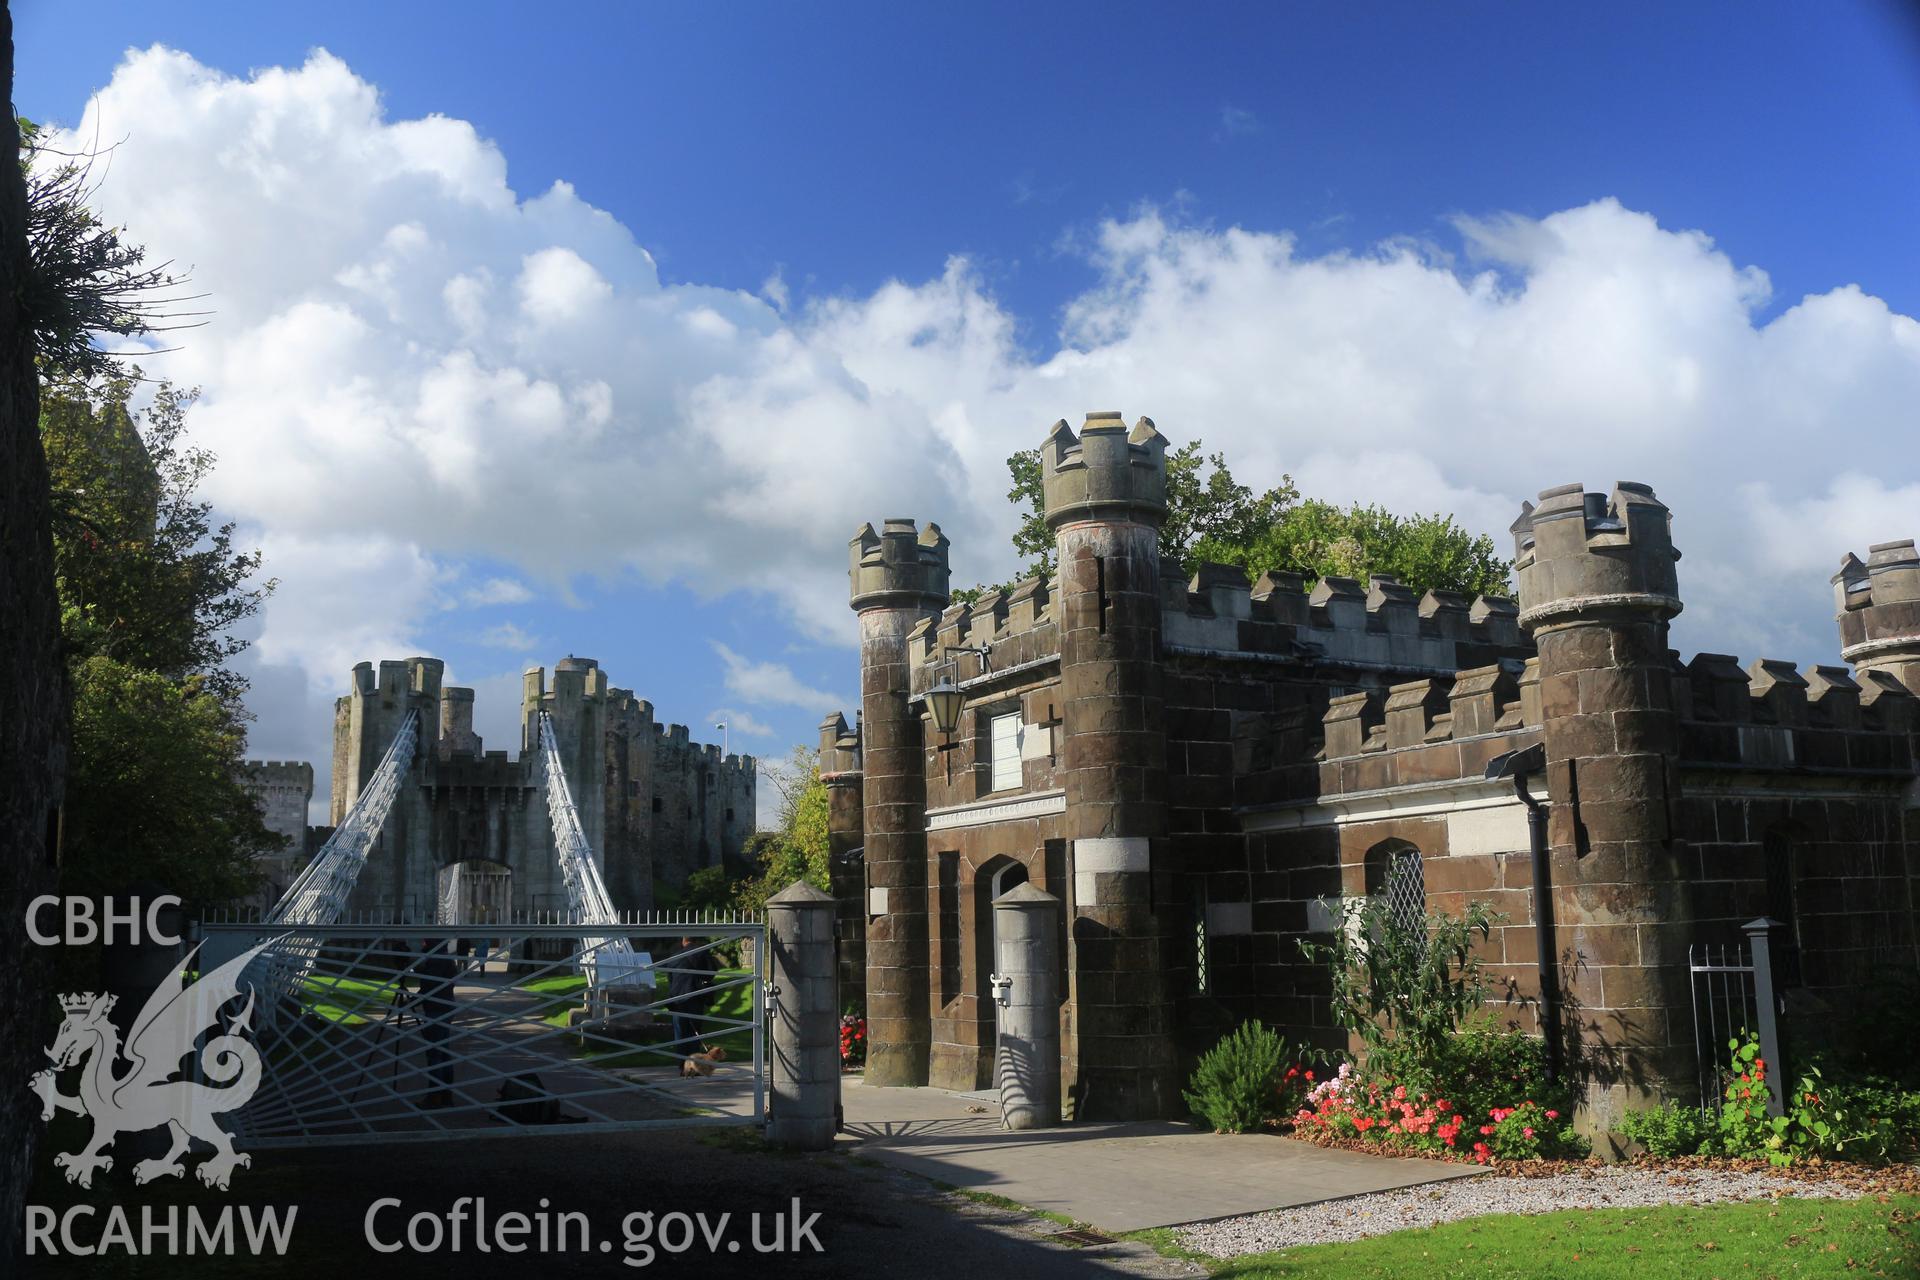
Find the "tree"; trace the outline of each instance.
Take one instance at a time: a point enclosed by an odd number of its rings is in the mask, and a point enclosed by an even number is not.
[[[32,945],[25,933],[24,904],[51,888],[65,774],[66,698],[64,666],[59,659],[59,614],[54,578],[48,475],[38,429],[39,407],[33,261],[29,246],[30,212],[23,169],[6,165],[0,175],[0,549],[0,789],[0,897],[10,908],[0,912],[0,961],[8,975],[0,985],[0,1079],[23,1081],[44,1057],[50,949]],[[18,1257],[24,1200],[40,1128],[37,1104],[26,1090],[14,1088],[0,1102],[0,1256]],[[11,96],[14,78],[11,8],[0,6],[0,73]],[[10,121],[5,144],[20,149],[17,126]]]
[[[40,423],[54,486],[57,570],[62,601],[62,630],[75,661],[99,654],[182,681],[196,675],[238,715],[245,682],[224,664],[247,647],[230,629],[255,614],[277,583],[253,581],[263,562],[259,552],[235,551],[233,522],[214,526],[211,507],[193,496],[215,462],[211,452],[183,444],[185,413],[195,396],[162,381],[138,420],[129,405],[140,371],[108,373],[91,385],[66,381],[46,389]]]
[[[183,445],[184,412],[193,397],[161,382],[149,407],[137,415],[129,408],[137,371],[107,374],[90,386],[68,381],[47,389],[40,418],[54,489],[55,559],[62,625],[74,689],[73,755],[61,880],[67,893],[113,893],[134,877],[155,880],[192,901],[243,895],[254,885],[253,856],[282,842],[262,825],[257,805],[239,782],[245,746],[244,680],[224,664],[246,646],[228,630],[257,611],[274,582],[254,583],[260,554],[233,550],[233,524],[213,526],[210,506],[193,495],[214,461],[208,452]]]
[[[1252,579],[1270,571],[1297,573],[1308,583],[1331,575],[1365,580],[1371,573],[1388,574],[1416,590],[1440,589],[1475,594],[1510,594],[1509,563],[1500,557],[1490,536],[1471,534],[1446,514],[1399,516],[1377,505],[1342,507],[1311,499],[1289,507],[1279,519],[1248,539],[1207,535],[1194,544],[1193,559],[1238,564]]]
[[[26,225],[29,267],[21,291],[22,306],[29,316],[40,360],[47,367],[84,380],[116,371],[117,355],[94,344],[98,334],[137,338],[180,326],[155,323],[185,316],[163,308],[188,298],[164,296],[185,280],[166,263],[147,266],[145,248],[122,241],[124,230],[103,223],[87,204],[93,192],[91,155],[74,156],[51,151],[39,126],[18,118],[20,165],[28,191]]]
[[[153,880],[189,901],[219,901],[244,895],[258,885],[253,855],[281,844],[281,838],[264,827],[259,806],[235,779],[245,740],[243,726],[200,676],[180,680],[99,654],[82,659],[73,668],[72,765],[66,800],[66,841],[61,880],[64,893],[90,896],[117,893],[136,880]]]
[[[760,874],[740,882],[735,889],[735,903],[744,910],[761,912],[768,898],[801,879],[824,890],[829,889],[829,819],[830,803],[826,784],[820,778],[816,754],[806,747],[796,747],[787,762],[769,769],[766,774],[782,795],[779,823],[775,831],[758,833],[749,843],[749,851],[757,856]]]
[[[1220,545],[1249,543],[1277,519],[1299,497],[1289,477],[1283,475],[1278,486],[1257,494],[1234,479],[1222,455],[1203,456],[1198,438],[1172,451],[1166,457],[1168,512],[1159,537],[1161,556],[1186,565],[1197,542],[1207,540]],[[1055,571],[1055,540],[1046,523],[1040,449],[1036,448],[1014,454],[1006,460],[1013,482],[1007,494],[1009,501],[1027,508],[1013,536],[1014,551],[1030,560],[1024,578]],[[955,600],[972,601],[990,588],[976,587],[953,592]]]
[[[1201,562],[1238,564],[1252,579],[1268,571],[1297,573],[1308,583],[1325,576],[1365,577],[1374,573],[1390,574],[1416,590],[1439,589],[1478,594],[1506,594],[1509,564],[1498,556],[1491,537],[1471,534],[1446,514],[1399,516],[1376,505],[1341,508],[1319,500],[1302,500],[1290,477],[1283,474],[1279,485],[1258,493],[1235,479],[1222,454],[1204,455],[1198,438],[1167,454],[1167,513],[1159,538],[1161,558],[1189,573]],[[1054,572],[1054,539],[1046,524],[1040,449],[1019,452],[1006,460],[1012,480],[1007,499],[1026,508],[1012,539],[1015,552],[1029,560],[1025,576]],[[993,588],[978,586],[953,592],[955,601],[970,602]]]

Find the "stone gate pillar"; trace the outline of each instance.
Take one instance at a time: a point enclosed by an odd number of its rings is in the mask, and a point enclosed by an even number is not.
[[[1057,983],[1060,959],[1056,922],[1061,901],[1030,883],[1023,883],[997,898],[992,904],[996,945],[993,1000],[1006,1000],[997,1009],[996,1074],[1003,1126],[1011,1130],[1053,1127],[1060,1122],[1060,1004]]]
[[[1062,420],[1041,447],[1047,523],[1056,537],[1064,731],[1061,752],[1074,893],[1068,938],[1072,1018],[1065,1047],[1077,1119],[1131,1119],[1170,1115],[1179,1109],[1172,1041],[1172,1008],[1161,928],[1153,912],[1156,854],[1164,860],[1166,757],[1160,658],[1159,530],[1165,516],[1165,440],[1144,417],[1130,433],[1116,413],[1089,414],[1080,437]]]
[[[880,534],[864,525],[851,542],[851,606],[858,615],[861,653],[863,821],[865,830],[868,1056],[864,1080],[870,1085],[919,1086],[927,1084],[931,1043],[925,818],[925,754],[920,713],[910,709],[909,633],[922,618],[938,615],[948,602],[948,541],[934,523],[919,532],[911,519],[887,519]]]
[[[766,1137],[774,1144],[804,1150],[821,1150],[831,1146],[839,1125],[840,1099],[839,1005],[834,972],[833,898],[804,880],[791,885],[767,901],[768,977],[777,992],[777,1013],[769,1027],[771,1047],[771,1108]]]
[[[1611,494],[1585,493],[1577,483],[1546,490],[1515,524],[1521,624],[1537,643],[1550,805],[1549,821],[1554,908],[1559,924],[1567,1033],[1581,1087],[1575,1125],[1591,1137],[1606,1134],[1626,1108],[1653,1101],[1670,1086],[1684,1090],[1692,1079],[1687,953],[1692,927],[1689,888],[1675,845],[1672,812],[1679,791],[1674,766],[1678,745],[1667,622],[1681,610],[1668,510],[1645,485],[1619,481]]]

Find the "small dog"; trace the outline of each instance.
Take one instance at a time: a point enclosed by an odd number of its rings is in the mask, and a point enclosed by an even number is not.
[[[684,1059],[681,1068],[682,1078],[692,1078],[708,1076],[714,1073],[715,1064],[726,1060],[726,1054],[723,1046],[713,1046],[700,1053],[691,1055]]]

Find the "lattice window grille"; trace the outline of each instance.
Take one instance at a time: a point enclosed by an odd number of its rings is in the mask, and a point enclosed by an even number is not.
[[[1393,852],[1390,857],[1384,891],[1388,927],[1407,935],[1424,940],[1426,921],[1426,908],[1422,859],[1418,850],[1404,849]]]
[[[1207,900],[1204,886],[1196,885],[1192,897],[1191,926],[1193,933],[1194,957],[1194,990],[1198,993],[1208,993],[1210,989],[1207,919]]]

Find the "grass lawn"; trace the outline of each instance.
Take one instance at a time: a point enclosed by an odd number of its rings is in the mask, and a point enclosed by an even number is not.
[[[392,983],[331,976],[317,978],[309,976],[303,979],[302,1007],[331,1022],[362,1026],[371,1016],[378,1018],[392,1002],[396,989]]]
[[[519,984],[522,989],[556,1001],[544,1022],[565,1029],[570,1011],[578,1006],[578,1000],[556,998],[581,994],[587,985],[582,975],[562,975]],[[751,976],[749,970],[721,969],[716,976],[716,983],[738,982],[716,993],[708,1011],[714,1017],[743,1020],[750,1018],[754,984],[737,980]],[[595,1060],[595,1066],[652,1066],[677,1060],[684,1052],[665,1053],[653,1049],[620,1047],[595,1042],[587,1046],[581,1055]],[[752,1050],[751,1029],[742,1028],[707,1038],[706,1043],[723,1046],[730,1061],[750,1061]],[[657,998],[665,999],[670,976],[663,973],[656,976]],[[655,1015],[664,1021],[670,1011],[662,1009]]]
[[[1615,1277],[1648,1280],[1754,1277],[1920,1277],[1920,1197],[1844,1201],[1801,1199],[1651,1209],[1573,1210],[1534,1216],[1492,1216],[1400,1232],[1351,1243],[1310,1246],[1219,1261],[1180,1252],[1170,1231],[1140,1233],[1165,1252],[1193,1258],[1219,1277],[1247,1280],[1310,1277],[1314,1280],[1378,1280],[1431,1276],[1541,1280],[1592,1280]]]

